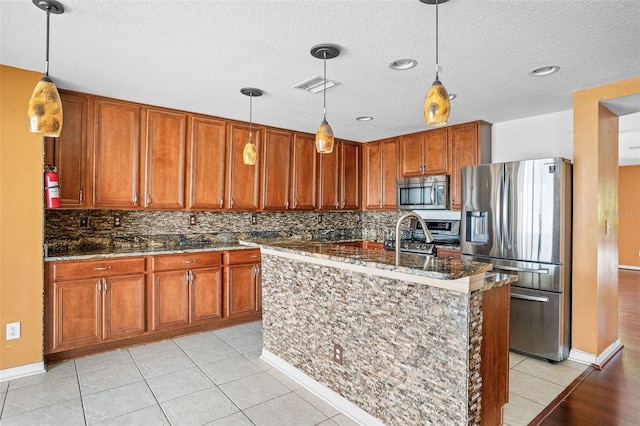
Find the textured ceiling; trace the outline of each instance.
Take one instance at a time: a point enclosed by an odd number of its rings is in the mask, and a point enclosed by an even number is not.
[[[253,101],[253,122],[314,133],[322,118],[322,96],[293,88],[297,83],[322,74],[322,61],[311,56],[310,49],[316,44],[331,43],[342,47],[340,56],[327,62],[327,77],[341,83],[327,91],[328,119],[337,137],[358,141],[367,141],[427,129],[422,112],[424,97],[435,76],[435,7],[415,0],[369,1],[346,0],[276,1],[97,1],[62,0],[66,13],[51,16],[50,75],[59,87],[162,106],[248,121],[250,101],[239,92],[242,87],[258,87],[266,93]],[[481,119],[494,123],[571,109],[574,91],[640,76],[640,0],[451,0],[440,6],[440,80],[458,98],[452,101],[451,124]],[[27,0],[0,0],[1,64],[44,72],[46,14]],[[418,67],[403,71],[390,70],[389,63],[402,57],[418,60]],[[527,75],[535,67],[554,64],[562,67],[558,73],[543,78]],[[374,121],[358,122],[356,116],[373,115]]]

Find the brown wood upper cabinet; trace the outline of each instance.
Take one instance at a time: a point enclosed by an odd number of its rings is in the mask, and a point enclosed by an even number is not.
[[[185,113],[148,108],[146,112],[145,171],[145,192],[144,207],[155,209],[181,209],[185,207],[184,187],[187,120]]]
[[[468,166],[491,162],[491,124],[481,121],[477,121],[449,127],[449,149],[450,155],[449,160],[450,182],[450,210],[461,210],[461,167]]]
[[[313,210],[315,206],[316,166],[315,135],[288,132],[288,131],[266,128],[261,153],[262,167],[261,190],[261,210]]]
[[[291,160],[292,150],[293,136],[291,132],[267,128],[264,132],[264,140],[260,152],[260,157],[262,162],[261,195],[261,208],[264,210],[285,210],[290,208],[290,197]]]
[[[228,124],[228,133],[229,141],[227,165],[228,166],[227,183],[227,208],[231,210],[257,210],[259,206],[260,161],[256,161],[256,165],[244,165],[242,155],[245,144],[249,139],[249,126],[239,123],[232,122]],[[262,137],[263,131],[261,127],[252,126],[253,134],[252,139],[256,146],[257,152],[260,153],[262,146]]]
[[[227,151],[226,129],[227,125],[226,121],[202,116],[190,116],[187,173],[188,178],[187,201],[187,208],[195,209],[220,210],[224,208],[225,190],[225,178]]]
[[[318,208],[322,210],[358,210],[360,205],[360,144],[346,141],[336,141],[332,153],[326,154],[318,154],[319,181],[318,196]]]
[[[60,207],[77,208],[86,206],[86,184],[87,138],[87,104],[88,100],[86,95],[59,90],[64,112],[64,123],[60,138],[46,138],[45,159],[46,164],[54,165],[57,169],[59,183]]]
[[[364,209],[371,210],[394,210],[396,207],[396,188],[398,157],[397,153],[398,147],[398,138],[394,138],[372,142],[365,144],[363,150],[363,157],[364,199],[363,203]]]
[[[140,131],[141,109],[138,105],[130,103],[104,99],[95,99],[94,108],[94,125],[91,152],[93,169],[91,175],[93,187],[93,206],[103,208],[135,208],[141,204],[139,168],[140,170]]]
[[[289,208],[297,210],[314,210],[316,207],[317,167],[317,155],[315,145],[315,135],[298,133],[295,133],[292,147],[291,186]]]
[[[443,175],[448,173],[448,147],[447,128],[441,128],[412,134],[406,135],[400,137],[400,173],[402,177],[410,177],[432,175]]]

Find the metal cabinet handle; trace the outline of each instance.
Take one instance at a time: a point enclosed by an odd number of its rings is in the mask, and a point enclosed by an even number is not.
[[[296,208],[297,208],[297,199],[294,199],[294,202],[293,207]]]
[[[107,294],[107,293],[109,290],[109,286],[107,281],[105,280],[107,279],[103,279],[103,294]]]
[[[549,274],[549,270],[547,269],[537,269],[523,268],[515,267],[500,265],[494,265],[493,270],[496,271],[502,270],[506,271],[521,272],[525,272],[539,274]]]
[[[223,206],[223,198],[220,198],[219,201],[219,207],[222,208]]]
[[[148,207],[151,203],[151,195],[149,194],[147,194],[146,199],[146,205],[144,206]]]
[[[79,192],[79,200],[82,204],[83,200],[83,192],[82,188]]]
[[[190,284],[190,271],[186,271],[184,275],[184,285],[186,286]]]
[[[289,201],[287,201],[289,200],[285,201],[285,208],[288,209],[289,207]]]
[[[510,296],[512,298],[520,299],[524,300],[540,302],[549,302],[549,298],[547,297],[540,297],[524,295],[511,293]]]
[[[234,201],[233,197],[231,197],[230,200],[230,206],[233,207]]]
[[[134,205],[137,205],[138,201],[138,194],[136,193],[134,193],[133,202]]]
[[[97,284],[97,290],[98,294],[102,294],[102,279],[100,279]]]
[[[197,259],[190,259],[188,260],[183,260],[183,263],[188,264],[190,264],[197,263]]]
[[[112,268],[112,266],[105,266],[101,267],[94,267],[93,269],[96,271],[101,271],[108,270]]]

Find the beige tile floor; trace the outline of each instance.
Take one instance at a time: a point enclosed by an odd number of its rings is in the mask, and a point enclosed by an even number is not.
[[[46,373],[0,383],[0,422],[1,426],[22,425],[198,425],[230,426],[259,425],[297,426],[312,425],[355,425],[353,421],[259,359],[262,344],[261,323],[255,322],[211,332],[201,333],[81,358],[52,365]],[[526,424],[586,367],[579,364],[566,362],[556,365],[511,353],[510,402],[505,409],[505,422],[511,426]]]

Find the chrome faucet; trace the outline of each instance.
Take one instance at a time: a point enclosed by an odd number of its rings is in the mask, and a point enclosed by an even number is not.
[[[427,227],[426,223],[422,217],[413,211],[409,211],[401,216],[398,220],[396,226],[396,242],[395,246],[396,258],[396,267],[399,263],[400,245],[400,226],[404,219],[411,217],[415,217],[420,223],[424,232],[427,244],[433,241],[433,238]]]

